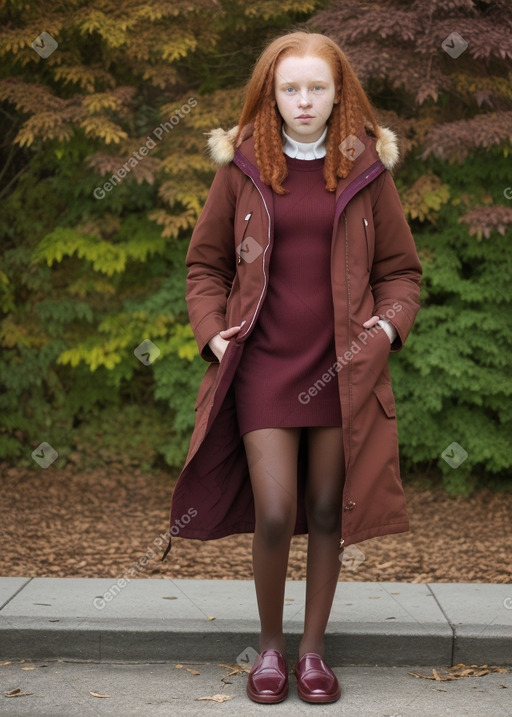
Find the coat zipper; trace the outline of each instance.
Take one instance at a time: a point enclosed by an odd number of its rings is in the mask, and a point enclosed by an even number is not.
[[[358,176],[342,193],[338,199],[335,217],[335,221],[341,215],[348,203],[354,196],[377,176],[385,170],[385,167],[380,160],[372,165],[365,173]],[[342,197],[344,197],[345,201],[341,202]]]
[[[366,244],[367,254],[367,270],[369,274],[370,272],[370,266],[369,251],[369,247],[368,236],[367,231],[368,223],[367,219],[363,217],[362,222],[363,220],[363,225]]]
[[[249,332],[253,324],[258,313],[259,307],[266,292],[267,282],[267,275],[265,265],[267,249],[268,251],[270,245],[271,219],[269,209],[264,197],[261,191],[254,180],[250,175],[245,175],[248,176],[259,193],[266,211],[268,219],[268,224],[267,245],[263,253],[263,266],[264,284],[252,318],[243,335],[237,335],[241,338]]]
[[[347,296],[347,326],[350,328],[351,306],[350,278],[349,263],[348,221],[346,211],[343,211],[345,230],[345,276]],[[350,442],[351,432],[352,410],[352,362],[348,361],[348,368],[349,399],[348,416],[349,451],[347,465],[350,463]],[[342,549],[345,541],[340,534],[340,538],[338,542],[338,547]],[[349,344],[350,344],[350,331],[348,333]],[[350,350],[350,345],[347,349]]]
[[[241,255],[243,242],[244,242],[246,233],[248,228],[249,222],[252,216],[253,212],[252,211],[247,214],[245,218],[246,224],[242,237],[242,239],[240,245],[240,252],[238,257],[237,264],[241,264],[242,259]]]

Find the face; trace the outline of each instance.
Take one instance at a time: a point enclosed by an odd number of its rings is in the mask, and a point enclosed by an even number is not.
[[[285,132],[293,139],[300,142],[314,142],[320,138],[337,99],[334,79],[329,64],[321,58],[314,56],[299,57],[295,56],[288,56],[279,61],[276,66],[274,78],[274,92],[278,109],[283,119]]]

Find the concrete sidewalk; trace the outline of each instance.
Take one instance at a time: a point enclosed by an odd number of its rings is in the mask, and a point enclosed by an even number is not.
[[[59,659],[104,662],[185,662],[251,664],[258,648],[259,621],[253,581],[213,581],[174,579],[141,579],[122,582],[111,579],[64,578],[0,578],[0,659],[53,660]],[[397,582],[339,582],[326,636],[326,658],[332,666],[353,665],[371,665],[376,666],[482,664],[512,666],[512,585],[472,583],[445,583],[413,584]],[[288,655],[295,656],[303,629],[305,581],[287,581],[284,613]]]
[[[385,667],[349,666],[333,668],[342,688],[339,702],[323,705],[313,705],[303,702],[298,698],[293,670],[293,659],[289,659],[289,695],[283,702],[273,705],[255,704],[246,695],[247,672],[240,672],[227,676],[233,671],[221,665],[222,659],[212,663],[157,664],[40,662],[31,663],[27,672],[19,662],[0,667],[1,693],[19,688],[24,695],[18,698],[6,698],[0,693],[0,713],[13,717],[97,717],[104,715],[131,717],[198,717],[202,716],[243,717],[255,715],[270,715],[278,717],[296,717],[316,714],[349,717],[502,717],[512,717],[512,672],[488,674],[441,682],[415,677],[409,672],[432,677],[432,666]],[[221,694],[224,703],[200,699]],[[107,697],[95,697],[91,692]]]

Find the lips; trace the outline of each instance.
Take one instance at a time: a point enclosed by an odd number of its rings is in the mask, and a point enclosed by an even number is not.
[[[313,119],[313,116],[302,114],[304,115],[297,116],[296,119]]]

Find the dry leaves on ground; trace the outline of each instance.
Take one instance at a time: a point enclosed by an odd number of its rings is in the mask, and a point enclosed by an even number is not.
[[[35,693],[29,692],[21,692],[21,688],[16,688],[8,692],[5,692],[4,695],[6,697],[17,697],[26,696],[34,694]]]
[[[220,703],[233,699],[233,696],[229,696],[224,694],[216,694],[216,695],[197,698],[196,699],[197,701],[201,701],[205,700],[210,701],[214,701]]]
[[[418,673],[410,672],[408,674],[418,678],[428,679],[438,681],[450,681],[472,676],[477,677],[492,673],[506,673],[509,671],[503,667],[483,665],[482,666],[474,665],[468,666],[462,663],[446,668],[432,669],[432,675],[423,675]]]
[[[239,534],[208,541],[174,538],[173,547],[166,560],[161,563],[162,541],[159,536],[168,530],[169,506],[174,479],[164,471],[149,472],[112,465],[82,472],[73,466],[44,470],[12,467],[0,463],[0,503],[3,507],[0,532],[3,549],[0,558],[0,574],[12,577],[71,577],[118,578],[137,565],[137,578],[253,579],[251,551],[252,534]],[[411,482],[404,475],[404,484],[410,521],[410,531],[369,540],[359,544],[364,560],[354,570],[342,565],[340,581],[390,581],[414,583],[443,582],[483,582],[509,584],[512,580],[510,557],[512,492],[495,493],[483,487],[469,497],[451,497],[438,487],[427,488]],[[306,576],[307,536],[298,534],[292,538],[287,580],[304,580]],[[468,544],[472,555],[468,560]]]

